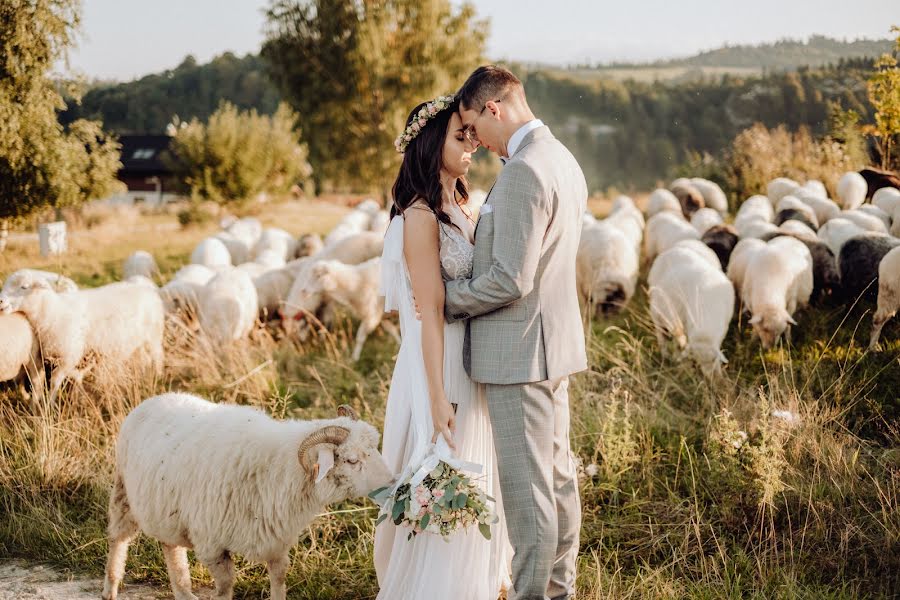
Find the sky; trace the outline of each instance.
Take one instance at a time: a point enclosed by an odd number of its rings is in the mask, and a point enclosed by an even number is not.
[[[845,39],[890,37],[890,24],[900,24],[900,0],[856,0],[852,6],[845,0],[633,0],[622,2],[598,0],[474,0],[477,14],[492,21],[487,52],[489,58],[560,64],[624,61],[637,62],[683,56],[725,45],[771,42],[782,38],[805,39],[814,33]],[[269,0],[83,0],[82,25],[76,48],[70,53],[69,68],[60,65],[59,70],[99,79],[128,80],[176,66],[190,53],[202,63],[228,50],[240,55],[257,52],[263,40],[264,13]]]

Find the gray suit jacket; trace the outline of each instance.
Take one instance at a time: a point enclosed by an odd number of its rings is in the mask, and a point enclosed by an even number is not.
[[[469,319],[464,349],[464,360],[467,371],[476,382],[498,384],[516,384],[556,379],[587,368],[584,334],[576,290],[576,256],[581,230],[581,216],[586,209],[587,188],[584,176],[575,158],[551,133],[547,127],[542,126],[528,133],[503,169],[488,197],[477,224],[473,278],[446,282],[445,311],[449,321]]]

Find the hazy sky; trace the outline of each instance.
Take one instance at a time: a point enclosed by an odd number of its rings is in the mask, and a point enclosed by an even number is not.
[[[492,20],[488,51],[489,57],[559,63],[622,60],[637,61],[688,55],[728,43],[759,43],[786,37],[805,38],[814,33],[847,39],[888,37],[891,23],[900,24],[900,0],[775,0],[632,0],[616,2],[593,0],[475,0],[478,15]],[[175,66],[190,52],[202,63],[228,49],[240,55],[258,50],[262,40],[263,12],[269,0],[83,0],[83,25],[78,47],[70,54],[72,68],[90,77],[128,79]]]

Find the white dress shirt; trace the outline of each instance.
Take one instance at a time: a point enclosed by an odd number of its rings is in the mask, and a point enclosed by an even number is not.
[[[510,138],[507,147],[507,155],[506,160],[509,160],[514,155],[522,141],[529,132],[544,125],[540,119],[534,119],[521,126]]]

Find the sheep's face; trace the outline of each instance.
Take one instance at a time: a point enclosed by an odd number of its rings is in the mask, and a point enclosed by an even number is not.
[[[4,290],[0,298],[0,313],[8,314],[20,309],[24,299],[32,294],[42,291],[52,291],[51,285],[42,278],[34,277],[26,273],[14,275],[9,278],[4,286]]]
[[[310,456],[307,460],[316,461],[316,467],[309,475],[316,480],[315,487],[328,503],[364,496],[373,490],[389,484],[392,479],[392,475],[378,449],[379,435],[376,429],[367,423],[346,418],[342,418],[329,423],[347,429],[349,433],[345,440],[337,444],[321,444],[310,449]],[[334,464],[330,467],[321,464],[323,458]],[[328,469],[326,473],[320,469]]]
[[[789,324],[797,324],[785,309],[774,309],[772,310],[767,310],[753,316],[750,320],[753,330],[759,337],[763,348],[768,349],[773,347],[781,335],[787,328]]]
[[[727,361],[724,355],[719,348],[708,342],[689,342],[686,351],[698,365],[703,373],[708,377],[712,377],[721,373],[723,366]]]

